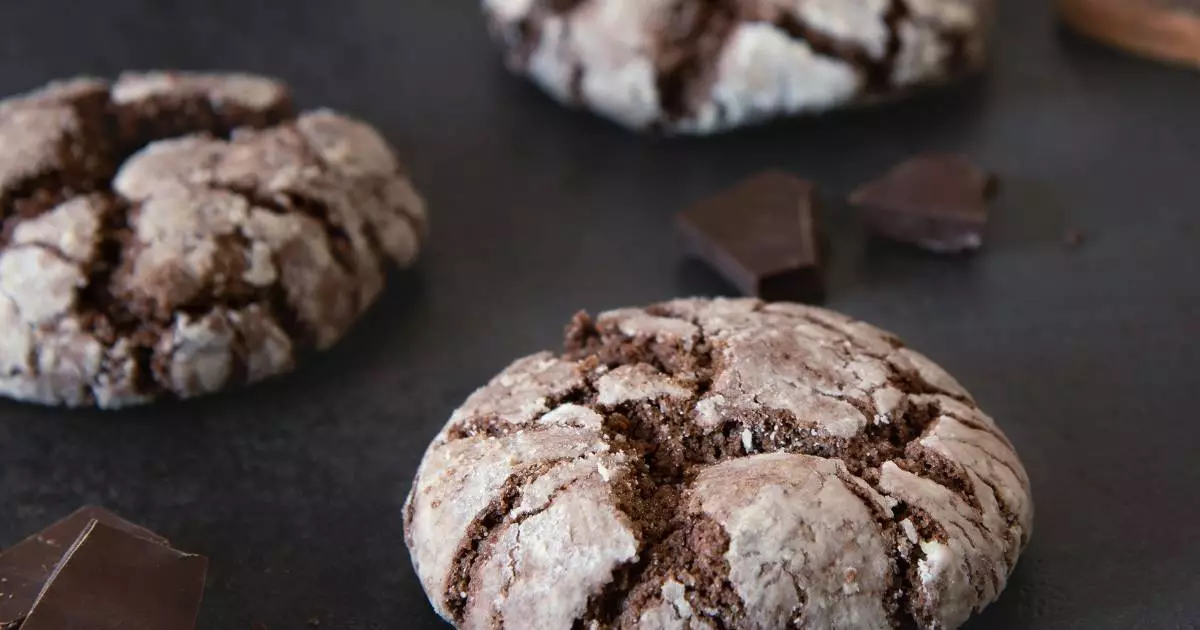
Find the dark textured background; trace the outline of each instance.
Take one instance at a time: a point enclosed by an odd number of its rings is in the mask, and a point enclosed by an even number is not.
[[[986,252],[967,261],[938,259],[866,241],[840,205],[830,204],[834,249],[830,306],[893,330],[956,374],[1016,442],[1033,480],[1037,510],[1034,537],[1001,600],[970,628],[1167,628],[1200,626],[1200,467],[1194,454],[1200,435],[1200,117],[1200,75],[1126,58],[1059,31],[1044,0],[1006,0],[1000,13],[995,64],[985,79],[900,106],[772,126],[706,141],[647,140],[556,106],[502,72],[486,40],[473,0],[208,1],[160,0],[0,0],[0,93],[32,88],[53,77],[83,73],[110,75],[129,67],[240,68],[279,75],[293,83],[302,105],[333,105],[375,122],[400,150],[430,202],[434,238],[416,272],[397,278],[381,302],[341,346],[293,375],[247,391],[116,414],[56,411],[0,402],[0,547],[86,503],[103,503],[212,559],[201,628],[300,628],[313,617],[325,628],[439,628],[411,570],[401,536],[401,503],[423,448],[458,402],[512,358],[558,343],[560,327],[577,308],[601,309],[727,289],[700,268],[682,264],[669,219],[682,206],[762,168],[782,166],[819,180],[831,200],[914,150],[963,150],[1003,175]],[[1083,229],[1089,242],[1077,251],[1062,246],[1068,228]]]

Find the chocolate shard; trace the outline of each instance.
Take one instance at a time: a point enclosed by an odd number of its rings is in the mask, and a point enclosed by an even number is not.
[[[820,301],[824,296],[824,276],[822,264],[822,247],[816,186],[810,182],[780,171],[770,171],[753,177],[686,210],[678,216],[677,223],[691,255],[707,263],[743,293],[771,301]]]
[[[1063,233],[1063,242],[1065,246],[1071,249],[1075,249],[1085,244],[1087,236],[1082,230],[1075,228],[1070,228]]]
[[[906,160],[878,179],[863,185],[852,193],[849,200],[859,211],[866,226],[873,232],[888,239],[913,245],[935,253],[958,253],[976,250],[981,247],[988,214],[988,200],[995,186],[995,179],[964,156],[953,154],[925,154]]]
[[[10,548],[0,553],[0,630],[12,630],[21,625],[54,568],[71,545],[89,525],[93,520],[136,536],[165,545],[167,541],[150,531],[127,521],[100,507],[88,506],[81,509]]]
[[[157,541],[93,520],[84,530],[52,572],[20,630],[185,630],[194,627],[204,589],[207,561],[204,557],[179,552]]]

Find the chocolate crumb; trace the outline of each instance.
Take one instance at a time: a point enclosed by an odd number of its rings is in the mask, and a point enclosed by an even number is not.
[[[1084,232],[1076,228],[1070,228],[1063,233],[1063,244],[1070,249],[1075,249],[1080,247],[1086,243],[1087,237]]]
[[[810,182],[780,171],[772,171],[755,176],[709,199],[696,204],[678,216],[678,225],[691,255],[705,262],[745,294],[771,301],[821,301],[825,294],[822,246],[816,187]]]

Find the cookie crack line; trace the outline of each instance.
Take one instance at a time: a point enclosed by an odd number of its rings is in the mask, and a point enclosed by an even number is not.
[[[316,198],[304,200],[299,209],[321,222],[332,242],[334,238],[349,240],[345,229],[333,220],[333,214],[329,203]],[[375,258],[381,262],[387,260],[389,255],[382,245],[379,230],[375,223],[369,220],[362,223],[362,233]],[[418,214],[413,207],[403,206],[398,216],[414,234],[420,237],[427,233],[427,225],[423,215]],[[326,174],[336,172],[338,167],[319,151],[314,148],[311,139],[303,137],[303,149],[306,155],[321,167]],[[398,160],[389,173],[371,179],[394,178],[407,178],[407,171]],[[387,184],[382,181],[372,181],[364,184],[364,188],[369,188],[374,196],[381,197],[384,193],[379,189]],[[345,268],[352,269],[356,266],[351,259],[348,265],[343,262]],[[343,255],[335,251],[335,255]]]
[[[111,193],[110,180],[66,183],[60,173],[51,173],[33,177],[20,182],[6,192],[0,190],[0,220],[3,220],[3,229],[0,235],[0,247],[7,245],[16,229],[24,220],[33,219],[74,197],[100,192]]]
[[[837,459],[847,466],[849,474],[882,491],[877,485],[879,467],[889,460],[952,491],[977,509],[982,509],[969,478],[940,454],[927,450],[913,454],[908,447],[920,440],[941,413],[936,403],[914,406],[906,412],[904,421],[869,422],[862,433],[846,444],[818,443],[808,447],[801,443],[774,443],[764,435],[777,432],[780,426],[796,431],[801,425],[789,412],[777,412],[775,429],[748,429],[743,421],[726,421],[708,436],[721,436],[730,447],[720,451],[715,460],[689,444],[694,444],[695,436],[675,435],[668,439],[683,443],[684,461],[665,468],[674,472],[664,473],[656,460],[666,451],[655,428],[669,422],[685,426],[691,423],[693,410],[719,372],[713,361],[715,347],[696,318],[678,317],[666,312],[652,311],[655,315],[697,325],[698,339],[691,352],[697,364],[707,368],[697,378],[689,398],[675,415],[646,413],[653,408],[636,403],[607,407],[596,404],[596,366],[579,368],[585,372],[584,386],[546,400],[544,409],[551,411],[566,403],[584,405],[604,416],[605,442],[611,447],[627,451],[645,462],[638,475],[652,479],[654,484],[686,485],[700,467],[725,459],[772,452],[784,452]],[[495,417],[483,417],[450,430],[451,440],[482,433],[495,438],[518,431],[539,430],[526,424],[497,423]],[[974,406],[968,397],[939,390],[914,371],[905,371],[893,366],[900,378],[891,378],[887,384],[910,396],[937,393]],[[599,375],[619,366],[647,364],[662,372],[674,375],[674,370],[651,352],[644,352],[634,361],[621,361],[619,352],[609,352]],[[880,417],[874,403],[865,404],[844,395],[829,394],[813,389],[813,394],[835,400],[852,402],[868,420]],[[567,356],[595,358],[596,348],[587,348],[587,339],[568,339],[568,344],[581,345],[581,349],[569,350]],[[586,315],[576,317],[576,328],[586,329],[594,326]],[[816,318],[805,316],[805,320],[831,332],[838,330]],[[865,458],[860,453],[874,447],[880,454]],[[894,351],[904,347],[895,340],[888,339]],[[868,402],[874,390],[867,392]],[[761,312],[761,303],[754,311]]]
[[[833,394],[814,388],[808,388],[813,395],[853,404],[869,421],[863,434],[858,438],[867,446],[873,443],[880,448],[890,444],[889,455],[882,457],[871,466],[876,469],[886,461],[903,461],[909,458],[905,452],[908,445],[922,438],[937,416],[932,410],[915,408],[907,414],[908,422],[889,422],[885,424],[870,421],[880,417],[879,410],[870,399],[875,390],[866,391],[866,403],[845,394]],[[682,417],[674,418],[675,422],[685,425],[692,424],[695,407],[703,398],[714,380],[719,379],[723,368],[713,360],[718,345],[708,340],[707,331],[695,318],[677,317],[665,312],[653,312],[655,316],[671,318],[697,326],[698,340],[692,351],[692,358],[707,368],[697,380],[689,400],[683,406]],[[805,448],[797,443],[779,448],[760,449],[750,453],[745,447],[726,452],[737,458],[757,453],[781,451],[798,454],[815,455],[843,461],[856,476],[862,477],[862,470],[856,468],[854,459],[846,452],[854,446],[848,444],[839,449],[834,445],[821,444],[816,448]],[[941,391],[914,372],[900,372],[901,378],[890,378],[886,386],[894,387],[907,396],[937,393],[964,400],[961,396]],[[751,429],[751,443],[761,445],[771,442],[741,421],[727,421],[722,424],[723,433],[740,433],[739,429]],[[664,373],[671,374],[672,369],[651,353],[639,358]],[[783,423],[796,428],[803,426],[790,412],[776,411]],[[640,420],[635,406],[615,409]],[[613,364],[609,368],[638,364],[628,362]],[[688,458],[708,464],[703,457]],[[817,318],[805,317],[805,321],[813,323]],[[805,365],[803,369],[812,372],[812,367]],[[820,326],[828,331],[832,329],[825,324]],[[761,312],[760,304],[753,312]],[[611,411],[596,407],[599,412]],[[856,347],[856,351],[863,352],[862,347]]]
[[[0,260],[5,286],[17,287],[14,304],[39,302],[36,322],[17,309],[0,315],[27,324],[13,347],[52,345],[56,351],[41,356],[0,356],[5,365],[20,364],[0,385],[0,394],[43,404],[126,406],[166,397],[188,397],[259,380],[292,369],[295,357],[325,348],[341,336],[380,293],[389,264],[410,265],[424,236],[424,205],[386,142],[366,125],[327,110],[297,115],[286,86],[269,78],[247,75],[150,72],[124,75],[114,82],[92,79],[65,80],[0,102],[0,220]],[[19,252],[37,246],[61,268],[54,295],[39,294]],[[276,215],[274,220],[251,217],[219,196],[238,196],[252,209]],[[295,165],[305,161],[321,178],[317,199],[302,193],[313,173]],[[219,177],[211,153],[218,148],[226,170]],[[323,230],[324,242],[303,233]],[[301,217],[313,222],[295,227]],[[328,280],[340,270],[341,281]]]
[[[906,0],[891,0],[883,17],[883,21],[887,31],[887,40],[883,59],[871,68],[872,72],[868,76],[868,85],[877,91],[881,91],[892,86],[896,63],[901,50],[900,24],[911,16]]]
[[[926,554],[918,543],[909,540],[907,546],[898,543],[905,535],[900,524],[907,520],[913,522],[911,514],[921,512],[901,501],[893,509],[893,520],[887,524],[887,531],[891,539],[897,543],[892,545],[890,556],[892,564],[892,583],[886,596],[891,608],[888,615],[896,628],[912,628],[921,627],[912,603],[917,595],[917,586],[919,579],[917,573],[920,562]],[[920,523],[914,523],[919,538],[932,539],[937,535],[919,518]]]
[[[350,274],[356,273],[359,266],[353,255],[353,246],[349,235],[343,227],[333,220],[330,209],[327,203],[317,198],[296,193],[282,192],[271,194],[261,192],[250,186],[242,186],[227,183],[208,186],[214,190],[223,190],[243,197],[254,207],[268,210],[278,215],[285,216],[299,213],[314,219],[320,224],[328,241],[329,249],[335,260],[342,270]],[[365,230],[370,228],[364,225]]]
[[[516,555],[520,548],[520,541],[522,532],[521,525],[528,520],[544,513],[553,506],[558,497],[583,483],[586,479],[575,479],[555,489],[546,497],[544,503],[536,508],[521,513],[515,516],[510,512],[504,523],[488,534],[488,541],[491,542],[505,530],[511,528],[516,528],[514,535],[514,544],[507,554],[511,574],[502,585],[500,591],[502,596],[507,597],[512,585],[519,579],[519,569]],[[475,563],[470,572],[473,580],[481,563],[487,561],[490,557],[477,557]],[[499,618],[499,612],[494,612],[494,618]],[[468,581],[467,590],[471,585]]]
[[[457,624],[462,623],[467,603],[467,596],[479,570],[490,558],[491,543],[505,530],[543,512],[551,507],[558,496],[580,481],[576,479],[552,491],[543,505],[514,517],[513,513],[522,497],[521,489],[560,465],[574,460],[567,458],[558,458],[533,464],[513,473],[503,482],[498,499],[476,515],[471,524],[471,534],[455,555],[452,565],[452,579],[448,581],[446,591],[443,595],[443,604]],[[586,458],[589,454],[577,456],[574,461]]]
[[[857,69],[865,78],[867,94],[883,91],[891,87],[892,62],[900,47],[894,24],[885,16],[885,23],[889,31],[886,46],[887,53],[880,59],[874,59],[863,45],[847,42],[811,26],[802,18],[791,11],[782,11],[771,24],[794,40],[804,43],[816,55],[845,62]],[[896,7],[904,6],[901,0],[893,0],[889,14]]]
[[[162,396],[170,395],[153,368],[153,353],[162,336],[162,331],[141,321],[126,308],[122,307],[120,298],[114,293],[114,279],[121,265],[124,252],[124,239],[131,231],[129,221],[130,204],[110,191],[103,191],[105,209],[100,218],[95,238],[95,253],[90,260],[92,267],[85,284],[76,294],[76,306],[86,329],[100,341],[107,353],[111,353],[119,343],[129,344],[129,356],[133,363],[132,375],[136,388],[143,394]],[[95,402],[97,382],[92,380],[85,383],[88,397]]]
[[[657,62],[655,84],[660,110],[664,119],[659,124],[671,123],[695,115],[695,102],[711,80],[715,63],[738,22],[738,0],[710,0],[697,4],[678,2],[673,6],[672,13],[666,20],[669,26],[659,33],[655,47],[660,55]]]
[[[935,403],[910,407],[902,421],[872,422],[882,415],[869,397],[883,387],[893,387],[906,396],[938,394],[974,406],[968,397],[938,389],[915,372],[894,368],[897,375],[881,386],[865,392],[866,402],[845,394],[835,394],[812,388],[806,389],[812,395],[853,405],[869,421],[861,434],[847,442],[815,442],[810,446],[794,441],[779,442],[765,435],[783,430],[804,432],[803,424],[787,410],[764,410],[774,429],[747,426],[745,420],[726,420],[709,433],[680,433],[664,437],[655,430],[666,423],[687,427],[693,424],[695,409],[723,370],[714,359],[718,345],[709,341],[703,326],[697,326],[697,340],[689,351],[692,365],[701,366],[694,374],[686,374],[689,399],[678,402],[676,412],[646,415],[654,409],[637,401],[613,406],[598,405],[596,381],[617,367],[645,365],[675,378],[680,370],[663,362],[653,349],[637,346],[638,341],[617,336],[609,342],[632,342],[635,348],[606,347],[602,333],[596,331],[590,316],[579,314],[568,335],[566,359],[578,360],[583,385],[544,400],[541,406],[547,413],[565,404],[580,404],[604,416],[605,442],[614,448],[631,449],[629,443],[615,442],[613,438],[643,442],[643,451],[662,453],[660,440],[679,440],[684,447],[684,464],[675,467],[689,470],[683,474],[668,475],[677,482],[694,474],[695,467],[713,463],[721,459],[773,452],[813,455],[842,461],[856,477],[864,478],[864,471],[878,469],[884,462],[913,463],[927,475],[931,472],[905,451],[909,445],[920,440],[941,412]],[[446,439],[455,440],[478,435],[500,437],[523,431],[548,430],[530,423],[501,422],[495,414],[467,418],[447,430]],[[939,477],[939,482],[977,506],[966,477]],[[723,437],[731,448],[722,449],[717,460],[696,448],[705,448],[695,441],[706,437]],[[854,452],[873,447],[884,449],[870,459],[866,470]],[[697,325],[697,320],[656,311],[653,315]],[[809,316],[804,320],[827,330],[837,330]],[[745,447],[746,441],[758,446],[753,451]],[[743,439],[743,431],[750,431],[750,440]],[[871,482],[873,475],[867,473],[865,481]],[[924,456],[939,457],[935,452]]]
[[[516,23],[512,32],[496,21],[491,21],[489,25],[497,36],[507,41],[511,51],[507,63],[516,68],[526,65],[535,51],[542,34],[542,24],[546,19],[566,17],[589,0],[531,0],[528,12]]]

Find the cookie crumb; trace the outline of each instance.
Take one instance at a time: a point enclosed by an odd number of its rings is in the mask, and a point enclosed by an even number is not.
[[[844,571],[844,577],[843,592],[852,595],[859,593],[862,589],[858,581],[858,572],[856,568],[852,567],[847,567]]]
[[[603,462],[597,462],[597,471],[603,481],[607,482],[611,480],[611,475],[610,471],[606,468]]]

